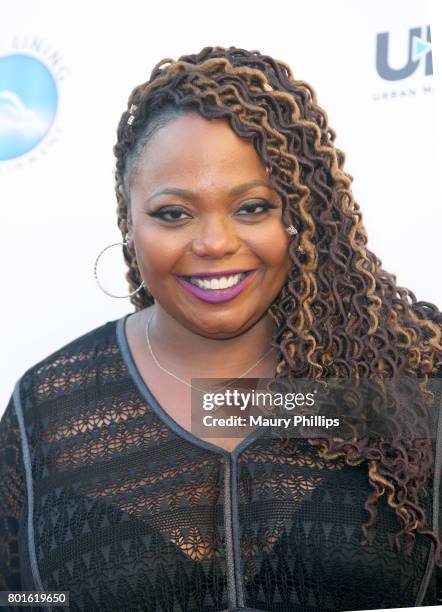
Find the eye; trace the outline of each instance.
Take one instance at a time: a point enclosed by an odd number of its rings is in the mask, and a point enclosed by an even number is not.
[[[182,217],[180,216],[186,214],[184,210],[178,207],[174,207],[168,206],[170,207],[164,207],[153,212],[148,215],[158,218],[169,223],[185,220],[184,219],[190,216]],[[169,214],[169,217],[165,216]]]
[[[251,202],[246,204],[241,207],[238,212],[241,216],[247,215],[255,216],[263,213],[270,209],[276,209],[277,206],[269,202],[259,200],[261,201]]]
[[[183,209],[175,206],[166,206],[147,214],[152,217],[158,218],[167,223],[171,224],[183,221],[192,217]],[[241,207],[237,213],[241,216],[250,217],[255,217],[266,212],[268,209],[277,209],[277,206],[267,201],[260,200],[253,202],[249,202],[241,206]]]

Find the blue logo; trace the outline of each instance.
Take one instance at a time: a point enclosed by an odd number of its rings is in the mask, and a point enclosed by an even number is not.
[[[47,135],[54,121],[58,105],[58,97],[57,86],[52,74],[43,62],[30,55],[20,54],[13,54],[0,57],[0,161],[9,160],[22,156],[36,147]]]
[[[433,67],[431,47],[431,31],[429,25],[424,32],[422,28],[410,28],[408,32],[408,46],[406,63],[402,67],[396,68],[391,67],[389,60],[389,54],[390,34],[386,32],[378,34],[376,44],[376,68],[379,75],[382,79],[389,81],[396,81],[405,79],[412,75],[418,67],[422,60],[425,64],[425,75],[433,75]],[[405,50],[406,41],[402,41],[403,47]]]

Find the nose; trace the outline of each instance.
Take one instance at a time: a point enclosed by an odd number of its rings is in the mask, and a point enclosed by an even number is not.
[[[193,240],[192,245],[192,249],[195,255],[202,257],[221,258],[227,255],[230,255],[236,252],[240,246],[241,242],[235,230],[234,223],[231,219],[214,215],[201,221],[198,233]]]

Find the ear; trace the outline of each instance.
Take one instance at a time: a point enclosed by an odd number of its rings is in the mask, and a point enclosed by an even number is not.
[[[131,250],[134,248],[133,235],[133,228],[131,216],[129,207],[128,210],[128,214],[126,223],[127,227],[127,245],[129,250]]]
[[[124,200],[126,204],[127,214],[127,221],[126,219],[128,232],[132,233],[133,224],[132,223],[132,215],[130,199],[128,198],[125,190],[122,184],[120,184],[118,188],[118,190]]]
[[[128,232],[132,235],[133,226],[132,219],[132,215],[131,206],[130,202],[127,202],[127,218],[126,222],[127,224],[127,228]]]

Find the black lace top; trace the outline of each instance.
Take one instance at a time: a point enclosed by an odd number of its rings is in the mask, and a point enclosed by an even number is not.
[[[124,317],[86,333],[28,370],[18,382],[0,425],[0,590],[69,591],[71,611],[215,612],[241,610],[282,612],[354,610],[437,604],[438,577],[432,563],[432,545],[429,539],[418,534],[411,557],[397,552],[393,541],[399,527],[398,518],[382,496],[376,526],[370,532],[370,544],[361,546],[361,525],[369,519],[364,503],[370,491],[366,464],[351,468],[340,461],[324,463],[307,440],[293,440],[289,451],[280,451],[277,441],[253,432],[231,453],[195,437],[171,419],[154,398],[139,375],[125,339]],[[426,510],[431,524],[438,529],[440,471],[430,484]]]

